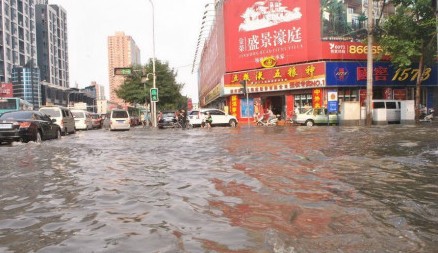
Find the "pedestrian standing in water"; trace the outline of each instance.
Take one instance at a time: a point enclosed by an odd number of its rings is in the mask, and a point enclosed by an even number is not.
[[[212,117],[210,113],[211,112],[207,112],[206,118],[205,121],[205,127],[207,128],[211,128],[212,121]]]
[[[183,109],[180,110],[181,123],[182,129],[185,129],[186,128],[187,120],[187,112]]]

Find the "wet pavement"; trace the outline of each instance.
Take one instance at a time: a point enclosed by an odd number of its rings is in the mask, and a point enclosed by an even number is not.
[[[30,252],[35,253],[58,252],[224,252],[236,253],[349,252],[438,252],[438,130],[436,126],[423,124],[419,126],[398,125],[365,127],[296,127],[251,127],[199,129],[169,129],[135,128],[127,132],[111,132],[103,130],[84,131],[56,140],[37,143],[0,145],[0,252]]]

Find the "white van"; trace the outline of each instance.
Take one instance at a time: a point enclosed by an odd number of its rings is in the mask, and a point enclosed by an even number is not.
[[[113,109],[110,114],[109,117],[109,129],[110,131],[115,130],[130,130],[130,116],[127,110],[119,109]]]
[[[55,106],[44,106],[39,109],[39,111],[44,113],[50,116],[51,119],[55,119],[55,123],[60,126],[61,130],[61,134],[64,135],[67,133],[70,134],[74,134],[76,130],[75,127],[75,123],[73,115],[69,109],[65,107]]]
[[[82,110],[71,110],[72,113],[74,117],[75,123],[75,128],[78,130],[88,130],[93,128],[91,115],[89,112]]]
[[[373,116],[373,121],[374,121],[379,124],[380,123],[400,123],[401,117],[401,101],[399,100],[392,100],[378,99],[374,99],[376,100],[372,100]]]

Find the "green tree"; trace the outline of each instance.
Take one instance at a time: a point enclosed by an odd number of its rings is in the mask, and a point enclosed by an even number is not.
[[[432,5],[432,0],[393,0],[389,1],[396,7],[396,13],[383,22],[381,28],[378,27],[379,34],[376,36],[376,40],[382,47],[385,53],[390,53],[392,63],[396,66],[402,68],[412,68],[413,65],[418,65],[419,73],[424,73],[425,65],[432,64],[436,56],[437,23],[435,15],[435,11]],[[422,75],[417,75],[416,84],[415,104],[416,108],[416,120],[418,121],[421,92]]]
[[[187,97],[181,95],[181,91],[185,84],[177,83],[176,80],[177,72],[169,67],[168,63],[164,63],[158,60],[155,61],[156,86],[159,91],[159,102],[157,102],[157,110],[173,110],[181,108],[186,108],[187,102]],[[153,63],[151,58],[149,63],[144,66],[132,66],[134,74],[126,78],[124,83],[116,91],[117,96],[128,103],[137,103],[144,104],[146,100],[149,105],[150,103],[150,90],[153,86]],[[148,76],[148,81],[142,84],[142,78]]]

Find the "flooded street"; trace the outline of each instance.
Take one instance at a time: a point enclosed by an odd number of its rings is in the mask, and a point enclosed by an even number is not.
[[[84,131],[40,144],[0,145],[0,252],[29,252],[36,253],[59,252],[130,252],[153,253],[196,252],[241,253],[346,252],[438,252],[438,127],[429,125],[415,126],[398,125],[366,127],[250,127],[243,125],[237,128],[188,129],[168,129],[134,128],[127,132],[111,132],[103,130]]]

